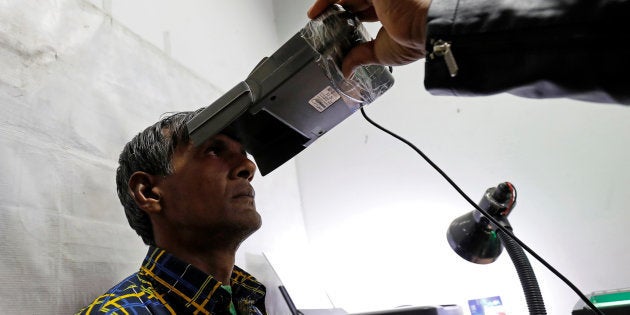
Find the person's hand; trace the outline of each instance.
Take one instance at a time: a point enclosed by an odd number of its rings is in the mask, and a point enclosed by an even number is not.
[[[312,19],[316,17],[332,4],[339,4],[356,15],[362,21],[381,21],[382,27],[374,40],[358,45],[351,50],[343,60],[342,70],[345,77],[349,77],[355,67],[360,65],[371,64],[378,64],[396,66],[410,63],[425,57],[426,25],[426,18],[431,0],[316,0],[307,13],[308,17]]]

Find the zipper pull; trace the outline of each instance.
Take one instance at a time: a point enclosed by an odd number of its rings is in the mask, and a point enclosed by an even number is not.
[[[451,48],[451,44],[442,40],[433,41],[433,52],[429,55],[431,59],[435,59],[437,57],[443,57],[451,77],[456,77],[458,70],[458,66],[453,55]]]

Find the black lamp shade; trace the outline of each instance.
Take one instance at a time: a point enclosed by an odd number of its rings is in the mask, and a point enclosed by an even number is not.
[[[488,264],[493,262],[498,258],[502,251],[503,247],[501,242],[496,233],[491,227],[489,220],[481,215],[478,210],[474,210],[457,218],[452,222],[447,231],[447,238],[450,246],[461,257],[471,262],[479,264]]]

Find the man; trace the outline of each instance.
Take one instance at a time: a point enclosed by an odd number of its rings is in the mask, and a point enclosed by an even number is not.
[[[121,282],[80,311],[81,314],[265,314],[264,300],[266,288],[253,277],[234,265],[236,251],[241,243],[261,226],[261,218],[255,207],[254,190],[250,184],[257,167],[248,157],[240,143],[227,132],[215,136],[196,147],[189,139],[186,124],[199,111],[176,113],[147,128],[127,143],[120,156],[116,179],[118,194],[130,224],[150,248],[139,271]]]
[[[629,40],[630,18],[630,0],[601,0],[593,1],[571,0],[485,0],[475,1],[453,0],[315,0],[307,15],[311,18],[318,16],[327,6],[336,3],[355,13],[363,21],[381,21],[382,27],[373,41],[359,45],[349,52],[343,61],[343,73],[348,77],[355,67],[364,64],[404,65],[426,57],[424,85],[430,93],[440,95],[481,95],[505,92],[532,98],[557,97],[568,97],[599,102],[630,104],[630,78],[627,74],[630,69],[630,45],[626,44]]]

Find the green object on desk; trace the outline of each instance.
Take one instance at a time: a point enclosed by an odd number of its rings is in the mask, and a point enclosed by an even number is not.
[[[616,292],[603,292],[599,294],[595,294],[590,297],[590,301],[597,307],[604,307],[622,305],[630,305],[630,291],[618,291]]]

